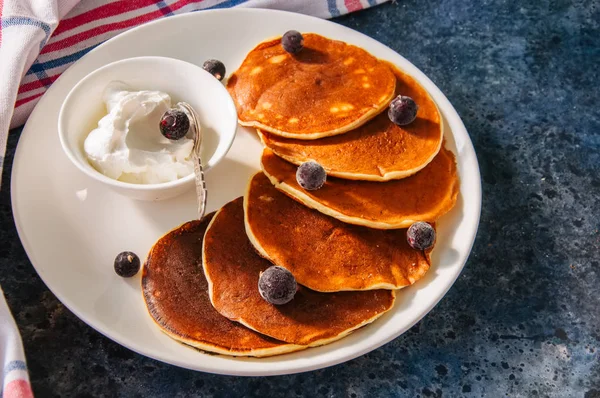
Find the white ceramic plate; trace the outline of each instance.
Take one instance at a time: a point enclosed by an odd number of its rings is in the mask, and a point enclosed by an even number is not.
[[[93,50],[66,71],[52,86],[39,102],[24,129],[18,145],[13,166],[11,191],[14,218],[23,245],[34,267],[52,292],[76,315],[95,329],[117,342],[141,354],[182,367],[215,373],[237,375],[269,375],[293,373],[321,368],[343,362],[373,350],[400,335],[423,317],[446,293],[461,271],[472,247],[479,220],[481,201],[480,175],[474,149],[462,121],[446,97],[423,73],[405,59],[384,45],[362,34],[330,22],[297,14],[255,9],[236,9],[200,12],[169,18],[148,24],[124,33]],[[439,222],[438,241],[433,259],[434,265],[424,278],[414,285],[399,292],[396,306],[376,322],[333,344],[286,355],[261,359],[209,356],[175,342],[161,332],[148,315],[141,295],[139,276],[129,280],[120,278],[114,273],[112,265],[115,255],[124,250],[131,250],[143,257],[156,240],[170,229],[196,217],[194,190],[173,200],[154,203],[136,201],[119,195],[85,175],[71,163],[61,149],[56,126],[59,108],[70,89],[88,73],[112,61],[136,56],[153,55],[177,58],[200,65],[208,58],[221,59],[232,73],[239,65],[247,52],[264,39],[281,34],[290,29],[314,32],[363,47],[379,58],[391,61],[418,79],[432,95],[444,116],[447,146],[456,153],[462,189],[456,207]],[[260,143],[252,130],[240,129],[232,148],[224,160],[208,172],[209,210],[214,210],[243,193],[248,179],[259,167]]]

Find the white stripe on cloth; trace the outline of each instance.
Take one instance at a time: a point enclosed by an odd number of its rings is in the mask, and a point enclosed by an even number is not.
[[[76,15],[79,15],[97,8],[100,6],[122,1],[124,0],[113,0],[93,1],[87,0],[85,1],[79,1],[65,17],[65,18],[70,18]]]
[[[251,0],[238,6],[241,7],[269,8],[286,11],[291,11],[303,14],[310,15],[326,19],[331,18],[331,14],[329,12],[326,1],[318,1],[290,0],[284,2],[276,0]]]
[[[138,16],[150,13],[158,10],[157,6],[154,4],[148,6],[126,12],[119,14],[97,19],[78,26],[72,29],[67,30],[63,32],[57,32],[57,34],[52,36],[51,40],[47,43],[50,43],[65,39],[79,33],[84,32],[102,25],[108,25],[130,19],[134,18]],[[44,57],[52,56],[54,52],[41,54],[39,58],[41,62]],[[75,16],[78,14],[72,14],[71,12],[70,16]]]

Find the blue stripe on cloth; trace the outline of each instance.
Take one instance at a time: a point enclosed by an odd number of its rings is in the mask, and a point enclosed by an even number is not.
[[[159,0],[161,1],[157,1],[156,4],[159,9],[159,11],[161,11],[163,15],[167,16],[171,16],[174,15],[171,8],[164,2],[166,1]]]
[[[332,17],[336,17],[341,15],[336,3],[336,0],[327,0],[328,9]]]
[[[12,371],[17,370],[21,370],[26,371],[27,369],[26,363],[23,361],[18,360],[14,360],[5,365],[3,372],[4,372],[4,376],[5,376]]]
[[[44,68],[40,68],[39,65],[40,65],[38,61],[37,62],[37,58],[32,65],[30,69],[30,70],[34,70],[34,72],[39,80],[49,79],[48,78],[48,76],[45,71]]]
[[[212,9],[227,8],[236,6],[244,3],[248,1],[249,0],[227,0],[220,3],[219,4],[206,8],[208,9]],[[201,10],[196,10],[199,11]]]
[[[27,17],[14,16],[14,17],[1,18],[1,28],[3,29],[14,26],[32,26],[37,27],[41,29],[45,32],[45,37],[40,44],[40,51],[46,43],[51,33],[51,29],[49,25],[45,23],[38,20]]]
[[[92,46],[79,51],[75,53],[71,54],[44,62],[40,63],[34,63],[26,75],[37,74],[41,71],[43,71],[71,63],[77,60],[90,51],[102,43],[99,43]]]
[[[368,0],[368,4],[371,6],[375,6],[378,5],[377,0]]]

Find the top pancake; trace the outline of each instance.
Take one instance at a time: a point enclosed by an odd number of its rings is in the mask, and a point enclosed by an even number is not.
[[[142,272],[142,289],[145,302],[149,312],[153,319],[166,334],[179,341],[206,351],[235,356],[268,356],[300,350],[307,347],[288,344],[260,334],[222,316],[213,307],[208,296],[208,284],[202,269],[202,244],[205,231],[214,214],[213,212],[201,221],[191,221],[168,233],[154,244],[148,256]]]
[[[205,234],[203,263],[206,276],[209,282],[209,294],[214,307],[223,315],[262,333],[292,344],[315,346],[325,344],[340,339],[354,330],[373,321],[387,311],[392,308],[395,298],[394,291],[377,290],[362,292],[318,293],[300,285],[293,300],[283,305],[273,305],[263,300],[258,291],[258,281],[261,273],[273,264],[257,255],[245,232],[242,197],[223,206],[214,217]]]
[[[343,135],[325,138],[314,141],[303,141],[276,136],[259,130],[259,134],[264,144],[279,156],[297,165],[309,160],[314,160],[320,163],[330,176],[355,180],[385,181],[407,177],[419,171],[431,162],[440,149],[443,136],[443,124],[437,106],[427,92],[415,79],[392,66],[397,80],[396,94],[412,97],[419,107],[416,120],[406,126],[398,126],[391,122],[385,111],[364,125]]]
[[[235,101],[240,124],[260,128],[283,137],[310,140],[344,133],[361,125],[375,116],[387,106],[394,96],[396,80],[389,66],[358,47],[310,33],[304,35],[304,48],[298,53],[293,55],[286,52],[281,45],[281,37],[260,44],[249,53],[238,70],[232,74],[226,86]]]

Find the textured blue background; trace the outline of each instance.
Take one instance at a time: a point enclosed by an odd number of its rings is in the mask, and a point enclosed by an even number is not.
[[[515,1],[407,0],[391,3],[336,20],[390,46],[422,69],[443,91],[461,114],[474,143],[482,171],[484,199],[480,229],[473,252],[460,278],[439,305],[409,332],[378,350],[342,365],[306,374],[266,378],[236,378],[198,373],[166,365],[136,354],[116,344],[89,328],[61,305],[36,275],[17,237],[11,214],[9,188],[10,166],[20,131],[12,131],[0,198],[0,281],[24,338],[34,391],[39,396],[158,396],[181,397],[204,396],[255,396],[362,397],[385,396],[433,397],[480,396],[600,398],[600,174],[600,104],[597,98],[600,66],[600,3],[596,1]]]

